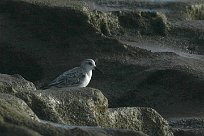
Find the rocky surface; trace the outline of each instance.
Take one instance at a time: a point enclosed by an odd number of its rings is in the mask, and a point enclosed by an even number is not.
[[[136,136],[146,136],[146,135],[140,132],[136,132],[128,130],[108,129],[96,128],[92,127],[79,127],[75,126],[75,127],[68,126],[58,125],[51,123],[45,123],[39,120],[37,117],[28,106],[25,102],[18,98],[7,94],[2,94],[1,92],[0,97],[0,103],[1,101],[0,108],[0,130],[1,130],[0,134],[3,136],[8,136],[6,135],[12,136],[16,135],[29,136],[42,136],[40,135],[50,136],[54,135],[59,136],[65,135],[67,136],[84,135],[97,136],[102,135],[107,136],[105,135],[117,136],[115,135],[123,136],[127,135]]]
[[[97,65],[105,74],[101,75],[94,71],[93,78],[89,86],[101,90],[109,102],[109,107],[116,108],[122,106],[134,107],[141,106],[150,107],[155,109],[165,117],[176,117],[203,116],[203,107],[204,59],[204,52],[203,43],[204,39],[203,22],[203,0],[155,1],[143,1],[139,0],[129,1],[102,0],[98,1],[32,0],[1,0],[0,5],[0,56],[1,60],[0,73],[14,74],[18,73],[35,84],[37,88],[51,81],[59,74],[72,67],[79,65],[80,61],[86,58],[90,58],[97,59]],[[57,115],[63,114],[63,108],[58,108],[59,104],[53,104],[55,95],[54,90],[46,90],[45,92],[38,90],[34,93],[18,91],[12,88],[8,83],[2,82],[1,84],[7,88],[1,88],[1,92],[12,94],[25,101],[35,114],[43,119],[58,122],[74,122],[74,116],[71,121]],[[99,124],[100,119],[93,115],[93,124]],[[35,89],[32,84],[28,84],[33,92]],[[85,115],[89,114],[93,110],[86,110]],[[61,109],[60,111],[49,110],[54,108]],[[88,95],[92,95],[92,88]],[[50,97],[46,96],[46,91],[48,92]],[[65,90],[63,90],[60,91],[63,95]],[[85,98],[85,93],[81,95]],[[193,129],[191,132],[196,133]],[[56,96],[57,101],[59,96]]]
[[[2,94],[1,101],[1,105],[9,108],[1,111],[4,120],[11,120],[12,123],[17,123],[24,124],[30,118],[29,120],[40,122],[38,118],[58,123],[75,126],[98,126],[108,128],[128,129],[145,133],[151,136],[157,135],[160,136],[171,136],[172,133],[168,125],[167,121],[162,118],[156,111],[150,108],[141,108],[137,107],[133,108],[124,108],[108,109],[108,101],[106,97],[98,90],[90,88],[68,88],[40,90],[30,90],[30,86],[25,86],[31,83],[21,77],[22,83],[18,77],[15,77],[7,75],[0,75],[4,79],[4,83],[10,82],[10,88],[13,89],[12,85],[16,85],[17,82],[21,83],[15,89],[16,93],[0,90],[2,92],[7,94]],[[18,104],[16,105],[12,104],[10,108],[6,102],[7,101]],[[3,88],[7,88],[7,84],[5,84],[0,86]],[[27,126],[27,124],[24,125],[29,128],[32,126]],[[21,88],[25,88],[22,92]],[[12,109],[16,109],[16,111],[12,111]],[[34,127],[30,129],[36,130]],[[42,133],[38,129],[37,132]],[[14,96],[8,95],[9,94],[15,95]],[[21,112],[22,109],[25,112]],[[10,114],[4,114],[8,112]],[[12,115],[16,113],[16,116]],[[20,118],[18,114],[21,114]]]
[[[170,125],[172,126],[174,133],[175,136],[191,136],[189,135],[196,136],[202,136],[204,135],[203,130],[203,120],[204,122],[203,118],[194,117],[190,117],[184,118],[186,117],[181,117],[179,118],[172,118],[168,119],[170,120]]]

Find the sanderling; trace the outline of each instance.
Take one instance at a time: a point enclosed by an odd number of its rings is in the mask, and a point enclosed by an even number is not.
[[[49,84],[46,88],[53,87],[51,86],[58,87],[86,87],[89,83],[91,79],[92,75],[92,70],[97,70],[101,72],[96,66],[95,61],[91,59],[87,59],[83,61],[82,62],[80,66],[79,66],[64,72],[64,73],[59,76]]]

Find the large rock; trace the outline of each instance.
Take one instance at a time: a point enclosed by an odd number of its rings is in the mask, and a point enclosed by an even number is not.
[[[26,84],[20,84],[18,92],[18,88],[16,88],[16,93],[11,92],[7,92],[0,90],[1,92],[8,93],[12,94],[25,101],[36,114],[40,118],[42,119],[64,124],[82,126],[99,126],[109,128],[118,128],[129,129],[137,131],[141,131],[151,136],[157,135],[160,136],[160,135],[171,136],[172,134],[168,125],[166,121],[154,110],[150,108],[126,108],[112,109],[108,109],[108,101],[106,97],[99,90],[91,88],[53,88],[45,90],[32,90],[26,89]],[[7,75],[2,75],[4,79],[6,79],[11,83],[15,83],[19,78]],[[20,90],[24,87],[24,91]],[[26,80],[22,78],[23,81],[27,81]],[[3,87],[8,85],[2,85]]]
[[[6,94],[0,93],[0,108],[1,114],[0,112],[1,120],[1,121],[4,120],[19,123],[23,122],[29,119],[37,121],[39,120],[37,116],[34,113],[28,106],[24,101],[16,97],[12,96],[8,94]]]
[[[141,131],[151,136],[171,136],[173,135],[170,129],[169,128],[167,121],[160,116],[155,110],[151,108],[139,107],[126,107],[122,108],[119,108],[109,109],[110,115],[109,114],[111,121],[111,125],[116,128],[126,128]]]
[[[0,65],[0,69],[1,73],[13,74],[18,73],[27,79],[34,82],[39,86],[43,83],[48,82],[53,79],[57,75],[74,66],[78,65],[85,58],[111,58],[118,59],[120,56],[122,61],[125,56],[144,56],[143,51],[126,46],[117,40],[111,37],[106,37],[109,35],[122,35],[127,33],[137,35],[138,33],[145,34],[164,34],[168,28],[168,24],[164,14],[159,13],[141,12],[111,12],[93,11],[88,8],[86,4],[79,4],[77,7],[67,1],[52,1],[44,2],[37,0],[1,0],[0,5],[1,10],[0,17],[1,22],[0,31],[1,36],[0,39],[0,52],[2,65]],[[124,25],[127,24],[130,18],[130,25]]]
[[[27,128],[23,126],[24,123],[28,121],[39,121],[38,117],[34,114],[34,113],[23,100],[20,99],[11,95],[7,94],[0,93],[0,130],[0,135],[6,136],[7,135],[12,136],[16,135],[29,136],[27,135],[34,136],[39,136],[41,135],[36,132],[32,131],[32,130]],[[15,124],[17,125],[14,125]]]
[[[25,102],[18,98],[7,94],[4,94],[0,93],[0,135],[3,136],[12,136],[16,135],[27,136],[41,136],[39,135],[51,136],[53,135],[60,136],[64,135],[69,136],[81,135],[96,136],[102,136],[100,135],[109,136],[117,136],[115,135],[122,136],[128,135],[133,136],[146,136],[146,135],[140,132],[135,132],[130,130],[108,129],[97,128],[91,127],[93,128],[80,127],[62,126],[64,125],[49,123],[41,122],[28,106]]]
[[[14,75],[0,74],[0,91],[6,93],[14,93],[14,94],[19,92],[27,90],[28,91],[36,90],[35,85],[33,83],[26,80],[20,75],[16,74]]]

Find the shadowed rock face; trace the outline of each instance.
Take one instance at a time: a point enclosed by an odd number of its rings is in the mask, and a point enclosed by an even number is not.
[[[122,96],[119,100],[121,103],[125,104],[124,106],[137,104],[142,105],[150,104],[148,100],[151,100],[151,107],[159,108],[163,107],[163,109],[165,109],[165,107],[171,106],[169,107],[174,106],[178,103],[186,103],[191,102],[192,104],[197,102],[198,100],[199,102],[203,101],[203,93],[204,83],[203,85],[204,80],[197,77],[197,76],[184,72],[177,70],[173,70],[169,69],[167,70],[163,70],[149,71],[145,79],[138,83],[137,88],[137,90],[131,91],[126,91],[128,92]],[[163,98],[163,104],[158,102],[162,100]],[[192,88],[192,86],[196,86],[196,88]]]
[[[98,11],[91,11],[85,4],[78,7],[69,6],[65,7],[56,6],[54,7],[43,4],[39,5],[22,1],[11,1],[3,1],[0,3],[1,11],[2,28],[0,32],[2,34],[0,47],[2,51],[1,55],[3,60],[3,64],[0,68],[1,72],[11,74],[18,73],[22,75],[26,78],[37,83],[50,80],[60,73],[69,68],[79,64],[77,63],[86,58],[96,58],[100,59],[105,57],[109,58],[121,56],[137,55],[138,50],[136,49],[125,46],[116,39],[106,37],[106,36],[125,35],[129,33],[133,35],[144,34],[156,34],[161,35],[165,34],[168,29],[168,23],[164,15],[159,13],[141,12],[110,12],[106,13]],[[126,25],[128,20],[131,21],[131,28]],[[8,56],[12,53],[12,57]],[[8,63],[8,60],[13,63]],[[7,69],[4,67],[10,67]]]
[[[41,67],[37,62],[38,61],[34,59],[32,55],[26,53],[14,47],[12,49],[9,44],[8,46],[6,43],[0,43],[0,54],[1,62],[0,69],[1,73],[6,73],[10,74],[23,73],[22,76],[26,77],[31,80],[37,80],[41,79],[43,75]]]
[[[22,78],[21,77],[22,83],[18,77],[14,77],[7,75],[1,75],[0,78],[5,79],[0,83],[4,82],[11,84],[1,84],[1,88],[9,88],[12,90],[15,88],[15,93],[6,91],[2,89],[1,92],[6,93],[4,97],[2,95],[2,101],[10,96],[13,99],[17,101],[16,104],[19,104],[18,99],[23,102],[25,101],[28,105],[24,104],[20,104],[27,115],[21,115],[27,120],[29,118],[37,120],[39,125],[39,122],[37,116],[41,119],[46,119],[46,120],[65,124],[81,126],[81,125],[88,126],[98,126],[110,128],[130,129],[136,131],[140,131],[149,135],[152,136],[156,135],[160,136],[171,136],[173,135],[169,127],[167,122],[154,110],[150,108],[124,108],[108,109],[108,102],[105,96],[98,90],[90,88],[68,88],[40,90],[29,90],[29,86],[25,86],[31,82],[29,82]],[[1,114],[5,120],[11,120],[12,123],[16,123],[23,122],[20,124],[24,124],[24,120],[17,121],[14,115],[9,115],[16,113],[16,117],[19,118],[18,112],[13,111],[10,109],[12,111],[0,110],[4,113]],[[24,125],[38,132],[39,130],[32,126],[26,124]],[[18,106],[12,105],[19,110],[22,110]],[[29,109],[31,108],[36,114],[36,115]],[[4,115],[6,112],[10,112],[8,115]],[[2,102],[2,106],[7,105]],[[7,95],[12,93],[14,96]],[[22,84],[16,85],[17,82]],[[7,119],[8,116],[12,119]],[[28,87],[28,89],[25,88]]]

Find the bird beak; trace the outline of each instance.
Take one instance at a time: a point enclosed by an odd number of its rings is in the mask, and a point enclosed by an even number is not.
[[[103,72],[99,69],[96,67],[94,67],[94,70],[96,70],[103,74]]]

